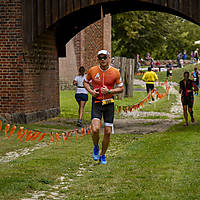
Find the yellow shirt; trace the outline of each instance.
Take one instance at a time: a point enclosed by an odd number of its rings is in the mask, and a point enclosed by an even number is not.
[[[146,82],[146,84],[154,84],[155,81],[159,79],[158,78],[155,72],[151,71],[147,71],[149,72],[146,72],[142,78],[142,80]]]

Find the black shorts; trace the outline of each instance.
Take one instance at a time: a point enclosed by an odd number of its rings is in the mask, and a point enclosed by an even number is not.
[[[182,105],[185,106],[187,105],[189,108],[193,108],[194,101],[194,97],[192,96],[183,96],[181,97]]]
[[[151,92],[154,88],[154,84],[146,84],[146,87],[147,93]]]
[[[79,94],[75,94],[75,98],[77,102],[84,101],[88,101],[88,94],[78,93]]]
[[[95,103],[94,99],[92,102],[92,106],[91,119],[96,119],[94,118],[101,120],[103,115],[104,123],[104,125],[107,126],[111,126],[113,125],[114,117],[114,103],[111,103],[106,105],[102,105],[101,101],[100,103]]]

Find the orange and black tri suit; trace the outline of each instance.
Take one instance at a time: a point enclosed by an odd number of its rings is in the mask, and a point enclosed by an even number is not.
[[[120,77],[120,72],[115,68],[111,66],[106,70],[102,70],[100,66],[94,66],[89,69],[87,76],[86,75],[85,81],[89,83],[91,80],[93,89],[98,89],[99,95],[95,98],[93,98],[92,108],[92,112],[91,115],[92,119],[96,118],[101,120],[103,115],[105,126],[112,126],[114,118],[114,104],[113,102],[105,105],[102,104],[102,101],[111,99],[115,98],[113,94],[102,94],[100,89],[104,86],[106,86],[109,90],[114,88],[115,84],[118,87],[123,87],[123,83]]]

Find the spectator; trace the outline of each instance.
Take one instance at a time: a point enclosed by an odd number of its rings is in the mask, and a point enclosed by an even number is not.
[[[152,59],[150,53],[147,53],[146,57],[144,58],[148,61],[150,61]]]
[[[186,60],[187,60],[187,51],[185,49],[184,52],[183,59]]]
[[[194,52],[194,59],[197,63],[199,59],[199,51],[198,53],[199,49],[197,48]]]
[[[171,83],[172,79],[172,73],[173,67],[172,60],[169,60],[169,62],[166,66],[167,70],[167,81],[170,81]]]
[[[182,53],[180,51],[177,56],[177,67],[181,68],[182,66],[181,67],[181,62],[180,62],[182,58]]]
[[[154,61],[152,57],[151,59],[151,64],[150,62],[151,68],[154,68]]]
[[[191,51],[191,56],[190,54],[191,58],[192,64],[194,60],[194,53],[195,52]]]

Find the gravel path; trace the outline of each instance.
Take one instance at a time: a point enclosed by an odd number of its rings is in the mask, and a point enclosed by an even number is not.
[[[17,159],[17,158],[31,154],[32,152],[38,149],[40,149],[44,147],[49,146],[45,143],[39,143],[41,144],[36,144],[34,147],[28,148],[19,149],[15,151],[6,153],[4,156],[0,156],[0,163],[3,163],[10,162]]]

